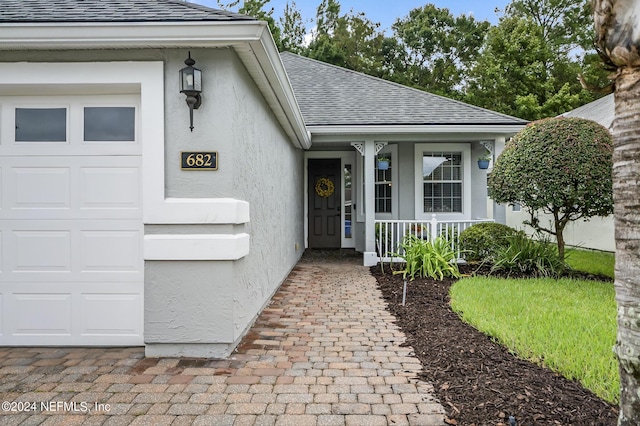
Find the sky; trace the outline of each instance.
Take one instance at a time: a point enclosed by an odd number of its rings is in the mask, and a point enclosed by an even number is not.
[[[496,8],[503,10],[510,1],[505,0],[388,0],[339,0],[342,15],[352,9],[356,12],[364,12],[367,18],[374,22],[379,22],[383,30],[389,29],[395,20],[407,16],[410,10],[431,3],[440,8],[448,8],[454,16],[465,14],[472,14],[477,20],[487,20],[496,25],[499,16],[494,12]],[[317,7],[322,0],[294,0],[303,17],[307,21],[315,19]],[[267,5],[274,8],[274,16],[277,22],[283,12],[287,0],[271,0]],[[190,0],[190,1],[214,8],[218,7],[216,0]],[[306,22],[307,29],[314,27],[312,23]]]

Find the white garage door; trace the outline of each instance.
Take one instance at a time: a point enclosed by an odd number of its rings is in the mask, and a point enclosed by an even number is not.
[[[143,343],[143,283],[141,189],[141,152],[138,127],[139,95],[103,95],[87,96],[4,96],[0,98],[0,345],[139,345]]]

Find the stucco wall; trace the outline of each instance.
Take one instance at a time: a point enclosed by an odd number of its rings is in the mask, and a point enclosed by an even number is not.
[[[249,255],[234,263],[234,335],[237,339],[251,323],[292,269],[304,250],[304,204],[303,151],[294,148],[288,140],[259,92],[236,57],[231,65],[238,80],[235,88],[229,91],[227,99],[234,100],[230,105],[229,122],[233,129],[232,142],[234,150],[235,160],[233,165],[235,172],[231,186],[233,197],[248,201],[251,207],[251,219],[246,230],[251,236],[251,250]]]
[[[158,328],[151,307],[146,308],[149,341],[166,339],[166,334],[171,333],[170,343],[153,348],[160,355],[182,349],[190,355],[227,356],[282,282],[302,254],[303,224],[302,183],[302,152],[294,148],[235,53],[228,49],[191,50],[192,56],[203,71],[203,105],[194,112],[194,131],[189,132],[187,109],[183,97],[175,90],[176,80],[167,76],[165,113],[166,145],[165,154],[166,196],[178,198],[231,198],[247,201],[250,206],[250,222],[242,226],[251,237],[249,255],[237,261],[163,262],[149,262],[146,270],[149,292],[166,298],[180,300],[179,291],[166,276],[173,277],[174,282],[183,273],[195,283],[182,283],[182,289],[193,295],[191,301],[183,299],[184,308],[173,310],[174,322],[190,324],[193,329],[183,333]],[[214,172],[181,171],[177,162],[181,151],[218,151],[218,170]],[[185,58],[183,51],[170,51],[165,54],[166,69],[180,69]],[[195,309],[202,315],[192,315]],[[205,306],[209,306],[211,311],[205,312]]]
[[[599,250],[614,252],[615,247],[614,221],[613,216],[602,217],[594,217],[587,222],[581,220],[567,224],[564,233],[565,241],[567,245]],[[526,211],[514,212],[510,206],[507,209],[507,225],[517,229],[521,229],[530,234],[534,231],[531,227],[523,225],[523,221],[530,219]],[[546,225],[550,223],[551,217],[547,215],[540,215],[540,223]]]
[[[478,167],[477,162],[478,158],[485,154],[486,150],[478,141],[471,144],[471,181],[473,186],[471,196],[472,205],[471,208],[471,219],[479,219],[488,218],[486,198],[487,198],[487,170],[483,170]]]
[[[194,113],[194,130],[189,130],[189,113],[185,100],[185,96],[178,91],[178,70],[185,66],[185,51],[166,51],[165,56],[165,65],[167,72],[165,83],[165,192],[166,197],[187,198],[235,198],[233,191],[233,181],[236,170],[236,161],[243,161],[236,156],[235,146],[238,141],[234,139],[238,129],[232,124],[234,105],[237,101],[233,95],[244,83],[236,74],[238,70],[232,65],[238,61],[236,54],[230,49],[192,49],[191,56],[196,62],[195,67],[202,69],[202,104]],[[218,151],[218,171],[210,172],[180,170],[180,151]]]
[[[184,67],[188,49],[159,49],[47,52],[3,52],[1,61],[74,62],[127,61],[164,61],[164,117],[157,117],[158,123],[164,122],[165,196],[175,198],[231,198],[249,202],[250,223],[236,225],[158,224],[145,226],[145,234],[251,234],[249,255],[237,261],[145,261],[145,341],[148,355],[227,356],[301,256],[303,249],[303,169],[302,152],[294,148],[258,89],[234,51],[228,48],[215,49],[191,49],[191,55],[203,73],[202,106],[194,112],[194,131],[189,131],[189,117],[184,95],[179,93],[178,70]],[[180,151],[218,151],[218,171],[184,171],[180,169]]]

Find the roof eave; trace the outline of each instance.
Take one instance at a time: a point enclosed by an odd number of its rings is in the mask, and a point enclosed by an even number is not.
[[[296,143],[296,147],[303,149],[309,149],[312,143],[310,134],[307,129],[300,107],[274,41],[267,26],[266,22],[262,22],[264,30],[260,38],[250,43],[250,50],[246,51],[240,46],[236,46],[236,51],[250,73],[258,82],[258,73],[261,81],[269,86],[261,87],[261,91],[272,93],[275,97],[274,101],[277,101],[279,110],[286,112],[286,124],[285,129]],[[251,67],[252,63],[254,67],[252,71]]]
[[[258,39],[264,30],[258,21],[160,21],[158,22],[65,22],[37,23],[0,23],[0,50],[72,49],[137,48],[154,47],[209,47],[224,46]]]
[[[311,140],[276,47],[265,22],[259,21],[192,21],[168,22],[132,22],[0,23],[0,50],[118,49],[151,48],[184,48],[231,47],[235,49],[296,148],[308,149],[311,145]]]
[[[378,135],[396,134],[400,135],[425,134],[448,134],[491,135],[495,134],[512,135],[517,133],[525,127],[526,121],[521,124],[461,124],[445,125],[441,124],[429,125],[333,125],[307,126],[312,136],[316,135],[320,136],[329,135]]]

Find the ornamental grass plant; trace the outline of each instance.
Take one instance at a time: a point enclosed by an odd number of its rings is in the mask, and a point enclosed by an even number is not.
[[[570,268],[562,259],[558,252],[557,246],[546,240],[533,240],[521,233],[505,237],[506,245],[498,247],[490,258],[492,264],[491,273],[500,273],[501,275],[521,277],[559,277]]]
[[[438,237],[432,241],[422,239],[412,234],[408,234],[404,239],[401,245],[403,252],[402,254],[395,254],[392,256],[402,258],[404,262],[404,269],[395,271],[394,274],[402,274],[405,280],[408,276],[411,281],[417,278],[431,278],[441,280],[445,277],[459,278],[460,274],[457,263],[457,251],[453,249],[451,242],[443,237]]]

